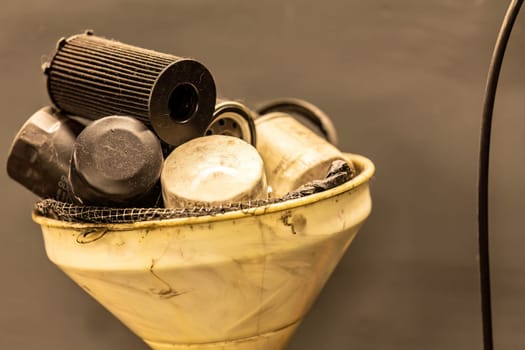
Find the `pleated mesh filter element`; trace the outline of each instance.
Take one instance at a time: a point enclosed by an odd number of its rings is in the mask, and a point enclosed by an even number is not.
[[[125,44],[93,35],[88,33],[73,36],[59,41],[56,52],[50,63],[45,66],[48,92],[53,103],[62,111],[92,119],[97,119],[111,115],[121,115],[134,117],[150,126],[164,142],[176,146],[196,137],[203,136],[213,117],[216,95],[215,85],[212,75],[205,66],[195,60],[149,50]]]

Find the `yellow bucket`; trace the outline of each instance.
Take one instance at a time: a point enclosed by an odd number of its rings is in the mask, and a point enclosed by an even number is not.
[[[368,183],[374,172],[374,164],[362,156],[347,154],[357,167],[358,175],[348,182],[329,190],[301,198],[260,207],[210,216],[139,222],[128,224],[83,224],[58,221],[34,214],[33,219],[41,226],[48,257],[81,287],[103,305],[154,349],[171,350],[193,349],[224,350],[270,350],[283,349],[312,304],[372,209]]]

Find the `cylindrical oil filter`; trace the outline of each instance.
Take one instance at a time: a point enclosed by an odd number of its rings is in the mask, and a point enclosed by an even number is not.
[[[225,135],[211,135],[192,140],[178,147],[166,158],[162,172],[161,179],[162,190],[165,207],[180,208],[187,206],[212,205],[249,200],[267,199],[267,187],[263,161],[254,147],[239,138]]]
[[[236,101],[224,100],[219,99],[216,104],[212,122],[209,125],[205,133],[207,135],[211,135],[215,134],[232,136],[237,137],[255,146],[256,144],[256,132],[254,120],[255,116],[254,112],[241,103]]]
[[[72,202],[71,191],[68,180],[70,161],[76,137],[85,126],[67,117],[51,107],[44,107],[32,115],[21,128],[13,141],[7,160],[7,171],[9,176],[37,195],[43,198],[51,198],[66,202]]]
[[[271,188],[271,196],[275,198],[281,197],[310,181],[324,178],[332,162],[337,159],[346,160],[338,149],[286,113],[275,112],[264,115],[255,120],[257,135],[257,148],[264,161],[268,183]]]
[[[305,119],[309,123],[313,124],[328,141],[334,145],[337,145],[337,134],[334,126],[330,118],[317,106],[307,101],[296,98],[280,98],[278,99],[272,100],[262,104],[257,108],[257,114],[262,115],[273,112],[282,112],[297,115]]]
[[[124,115],[134,117],[153,128],[160,139],[171,145],[177,146],[193,138],[203,136],[211,121],[216,100],[215,84],[212,75],[205,66],[194,60],[148,50],[99,37],[87,33],[70,37],[59,41],[56,53],[44,70],[47,76],[47,90],[52,101],[60,110],[92,119],[97,119],[112,115]]]
[[[135,118],[122,116],[110,116],[94,121],[89,125],[78,135],[73,152],[69,177],[75,200],[80,204],[102,206],[131,207],[146,207],[155,206],[160,197],[159,181],[163,160],[161,145],[155,134],[142,123]]]

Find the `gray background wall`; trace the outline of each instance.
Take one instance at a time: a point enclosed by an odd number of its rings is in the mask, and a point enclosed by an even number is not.
[[[333,275],[325,289],[290,344],[290,350],[329,349],[481,349],[481,328],[477,272],[476,199],[477,148],[484,81],[494,40],[508,1],[463,0],[271,1],[140,1],[96,0],[76,2],[57,0],[1,1],[0,10],[0,105],[3,111],[0,144],[0,164],[5,164],[8,148],[18,128],[34,111],[49,103],[40,66],[53,51],[57,39],[91,28],[98,34],[132,44],[202,60],[214,74],[220,94],[254,103],[280,96],[302,97],[318,105],[331,116],[339,131],[341,149],[369,156],[378,168],[372,183],[374,212]],[[0,172],[0,286],[0,349],[146,349],[145,345],[47,260],[38,226],[31,222],[30,211],[36,198],[6,176],[5,170]],[[491,211],[495,343],[498,349],[525,348],[525,265],[523,220],[525,175],[523,142],[525,99],[525,20],[522,16],[517,23],[504,66],[496,108],[492,156]]]

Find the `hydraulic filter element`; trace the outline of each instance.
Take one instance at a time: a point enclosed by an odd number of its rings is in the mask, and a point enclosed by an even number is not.
[[[211,205],[217,205],[229,202],[235,202],[267,198],[267,187],[263,161],[254,147],[239,138],[225,135],[212,135],[192,140],[176,148],[165,160],[161,178],[162,191],[165,207],[182,208],[188,206]]]
[[[205,66],[194,60],[148,50],[99,37],[88,32],[60,40],[55,54],[50,63],[45,65],[44,71],[47,76],[47,87],[50,98],[57,107],[64,111],[91,119],[97,119],[112,115],[124,115],[134,117],[153,128],[159,138],[170,145],[177,146],[193,138],[203,136],[212,119],[216,98],[215,84],[212,75]]]
[[[163,160],[161,145],[155,134],[142,123],[134,118],[122,116],[109,116],[93,122],[82,131],[77,138],[72,156],[69,178],[76,203],[87,205],[123,207],[151,207],[156,205],[160,197],[159,181]]]
[[[254,120],[255,116],[254,112],[241,103],[240,102],[225,100],[218,100],[215,109],[212,120],[205,133],[207,135],[211,135],[215,134],[233,136],[241,139],[255,146],[256,144],[256,132]]]
[[[10,177],[21,184],[39,197],[46,198],[51,198],[65,202],[73,202],[68,177],[70,162],[76,137],[82,130],[84,126],[76,121],[60,113],[52,107],[44,107],[32,115],[24,124],[14,139],[7,160],[7,171]]]
[[[335,147],[289,115],[281,112],[273,112],[265,115],[255,120],[257,135],[257,148],[264,161],[269,186],[271,190],[271,197],[279,198],[296,189],[307,182],[325,177],[331,164],[335,160],[345,160],[343,154]]]

